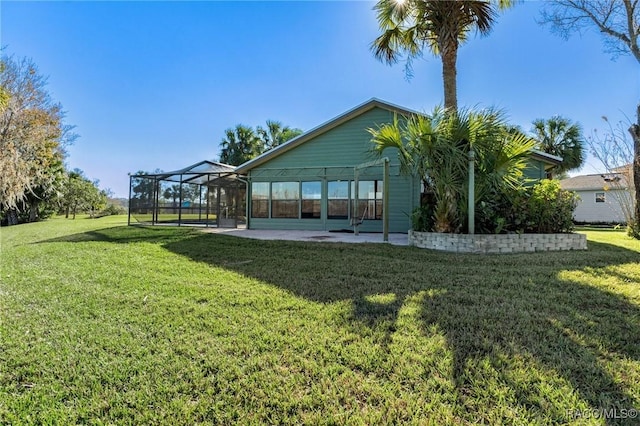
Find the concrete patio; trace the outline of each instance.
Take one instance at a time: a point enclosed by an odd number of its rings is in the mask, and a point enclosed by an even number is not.
[[[203,231],[210,233],[219,233],[244,238],[264,240],[315,241],[349,243],[384,243],[382,233],[361,233],[357,235],[347,232],[309,231],[287,230],[258,230],[239,228],[204,228]],[[408,235],[400,233],[390,233],[388,243],[392,245],[403,246],[408,246]]]

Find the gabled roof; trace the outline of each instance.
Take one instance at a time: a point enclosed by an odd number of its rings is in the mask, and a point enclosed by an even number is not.
[[[406,116],[412,115],[421,113],[380,100],[376,98],[372,98],[364,103],[359,105],[352,109],[290,140],[285,143],[274,148],[253,159],[242,164],[235,169],[237,173],[242,174],[310,140],[377,107]]]
[[[562,189],[573,191],[586,190],[598,190],[602,191],[606,189],[627,189],[627,182],[623,174],[617,173],[606,173],[604,174],[593,174],[571,177],[560,181],[560,185]]]
[[[406,108],[375,98],[371,99],[320,125],[258,156],[238,166],[234,171],[239,174],[244,174],[250,170],[324,133],[377,107],[405,116],[416,115],[422,114],[420,112]],[[564,160],[560,157],[536,150],[532,150],[532,157],[547,164],[546,170],[559,164]]]

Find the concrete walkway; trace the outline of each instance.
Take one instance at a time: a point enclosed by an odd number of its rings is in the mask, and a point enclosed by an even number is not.
[[[310,231],[286,230],[259,230],[236,228],[204,228],[203,231],[210,233],[218,233],[245,238],[264,240],[314,241],[351,243],[383,243],[383,233],[361,233],[357,236],[352,233],[344,232]],[[403,246],[408,246],[408,235],[399,233],[389,233],[389,244]]]

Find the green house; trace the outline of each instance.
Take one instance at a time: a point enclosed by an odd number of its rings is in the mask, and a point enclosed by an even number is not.
[[[420,113],[376,99],[372,99],[323,124],[237,167],[204,161],[174,172],[130,175],[129,223],[187,223],[207,226],[232,227],[244,224],[251,229],[340,231],[355,230],[366,232],[407,232],[411,227],[410,213],[420,204],[421,183],[419,178],[401,173],[397,149],[389,148],[380,155],[374,152],[369,131],[399,118]],[[550,169],[561,162],[561,158],[534,150],[524,174],[533,181],[544,179]]]
[[[372,99],[323,124],[237,167],[235,173],[245,176],[247,183],[247,227],[251,229],[282,229],[336,231],[352,229],[355,223],[361,232],[382,232],[387,208],[388,232],[407,232],[411,227],[410,214],[420,201],[420,179],[401,173],[397,150],[387,148],[381,158],[372,151],[371,135],[367,130],[393,121],[394,117],[411,115],[417,112],[376,99]],[[548,169],[559,163],[562,159],[540,152],[533,152],[526,176],[538,180],[544,178]],[[385,159],[388,166],[385,180]]]
[[[410,227],[410,213],[419,204],[420,184],[418,179],[401,174],[397,152],[390,149],[382,153],[388,160],[388,180],[384,179],[384,164],[372,150],[371,137],[367,130],[392,121],[395,115],[409,115],[417,112],[378,100],[372,99],[238,167],[236,173],[247,176],[247,226],[252,229],[286,229],[335,231],[352,229],[354,222],[359,224],[359,230],[363,232],[383,232],[384,209],[388,209],[388,232],[406,232]],[[387,206],[384,195],[385,182],[388,189]]]

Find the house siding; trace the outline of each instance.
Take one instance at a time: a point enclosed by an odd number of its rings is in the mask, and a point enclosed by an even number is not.
[[[340,220],[327,218],[327,182],[337,180],[354,181],[354,167],[360,164],[376,160],[379,156],[372,152],[371,134],[366,130],[394,120],[394,113],[382,108],[376,107],[324,133],[249,170],[247,175],[250,182],[285,182],[320,181],[322,189],[321,208],[321,219],[249,218],[249,228],[256,229],[340,230],[352,228],[348,219]],[[411,226],[410,215],[419,202],[419,181],[400,172],[397,150],[388,148],[382,155],[390,159],[389,188],[389,205],[384,207],[389,209],[389,232],[407,232]],[[383,166],[381,164],[359,171],[359,180],[383,180]],[[364,220],[358,229],[363,232],[382,232],[383,220]],[[248,192],[248,200],[252,199],[250,186]]]
[[[576,222],[597,223],[625,223],[625,218],[618,197],[628,197],[628,191],[615,189],[607,191],[603,190],[576,190],[575,192],[580,196],[580,200],[574,212],[574,219]],[[596,193],[605,193],[605,202],[596,203]]]
[[[527,165],[523,172],[525,177],[532,180],[539,181],[546,178],[545,163],[539,160],[531,159],[527,159]]]

